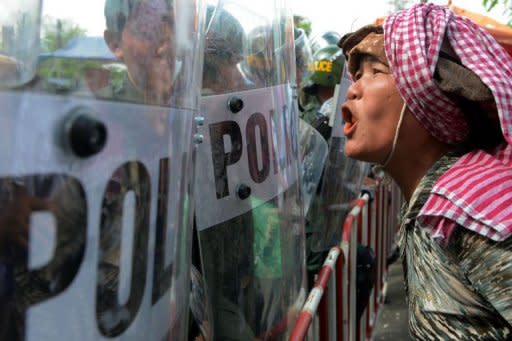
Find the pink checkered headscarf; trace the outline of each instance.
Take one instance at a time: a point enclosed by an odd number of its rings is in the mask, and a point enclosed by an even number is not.
[[[464,67],[476,73],[492,92],[497,108],[503,134],[508,143],[492,151],[475,150],[465,155],[443,175],[437,180],[430,197],[418,216],[418,221],[432,229],[434,237],[447,238],[457,224],[497,241],[501,241],[512,235],[512,145],[512,58],[488,33],[468,19],[454,15],[448,8],[430,4],[421,4],[389,16],[384,24],[385,51],[399,91],[411,111],[422,125],[438,140],[455,145],[464,141],[470,131],[463,113],[437,86],[433,78],[443,40],[445,36]]]

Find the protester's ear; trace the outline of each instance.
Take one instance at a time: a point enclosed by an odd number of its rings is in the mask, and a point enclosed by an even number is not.
[[[120,43],[119,34],[117,34],[107,29],[107,30],[104,31],[104,39],[107,45],[111,51],[116,57],[116,58],[121,59],[122,57],[122,50],[120,47]]]

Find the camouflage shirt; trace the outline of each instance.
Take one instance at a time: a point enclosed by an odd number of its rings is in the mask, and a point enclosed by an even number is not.
[[[141,93],[135,87],[129,79],[127,71],[120,66],[119,69],[111,73],[107,84],[103,87],[93,90],[95,97],[103,99],[120,101],[125,102],[144,103],[144,99]]]
[[[428,229],[421,226],[416,220],[417,215],[429,196],[432,187],[439,177],[457,161],[457,156],[447,155],[434,164],[421,181],[414,193],[408,206],[402,207],[401,222],[399,234],[409,312],[409,327],[411,335],[419,340],[504,340],[512,337],[512,239],[497,243],[459,226],[444,249],[431,236]]]

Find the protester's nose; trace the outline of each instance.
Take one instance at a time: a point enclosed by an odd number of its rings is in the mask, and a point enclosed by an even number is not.
[[[357,83],[359,82],[352,82],[352,84],[348,87],[346,95],[348,101],[349,100],[354,100],[360,97],[360,93],[361,93],[359,84]]]

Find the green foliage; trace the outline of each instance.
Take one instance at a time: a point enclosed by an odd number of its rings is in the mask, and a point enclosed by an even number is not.
[[[390,7],[390,12],[392,13],[401,10],[405,9],[411,5],[415,3],[415,1],[413,0],[389,0],[388,3]]]
[[[487,12],[489,12],[493,9],[499,4],[501,3],[502,4],[504,9],[503,12],[507,17],[508,19],[507,25],[512,27],[512,1],[508,0],[483,0],[482,3]]]
[[[310,19],[303,16],[298,15],[294,15],[293,20],[294,18],[294,26],[297,28],[303,29],[306,34],[309,38],[312,31],[312,23]]]
[[[59,19],[48,16],[43,17],[42,31],[43,33],[41,40],[43,52],[52,52],[65,46],[73,38],[85,36],[86,32],[87,31],[71,21],[64,19]]]
[[[86,69],[97,69],[101,67],[103,63],[99,61],[89,60],[81,60],[62,58],[50,58],[40,63],[38,67],[38,74],[42,81],[43,86],[47,90],[55,90],[53,89],[62,90],[70,90],[77,87],[81,79],[83,79],[83,75]]]
[[[39,72],[41,76],[48,77],[73,78],[77,78],[82,74],[85,69],[92,68],[99,68],[103,63],[99,61],[89,60],[81,60],[62,58],[50,58],[40,63],[39,68]]]
[[[489,11],[493,9],[498,3],[498,0],[483,0],[483,4],[486,10]],[[506,0],[502,2],[509,2]]]

